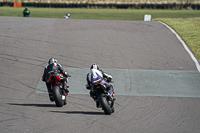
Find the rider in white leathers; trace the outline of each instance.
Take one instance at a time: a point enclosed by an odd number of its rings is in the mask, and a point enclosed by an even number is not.
[[[109,91],[113,92],[114,90],[112,85],[108,83],[107,82],[109,82],[112,80],[112,76],[107,74],[100,69],[99,70],[99,66],[96,64],[92,64],[90,68],[90,72],[87,75],[87,80],[86,89],[90,90],[90,95],[94,100],[95,102],[96,100],[97,106],[98,108],[99,106],[99,102],[98,104],[97,98],[95,94],[92,90],[93,84],[100,82],[105,78],[107,79],[107,81],[104,85],[106,86]]]

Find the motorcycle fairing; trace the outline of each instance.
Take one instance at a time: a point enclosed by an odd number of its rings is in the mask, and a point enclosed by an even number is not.
[[[61,81],[60,76],[56,75],[53,75],[49,77],[49,81],[50,83],[54,83],[54,85],[59,85],[58,81],[59,83]]]

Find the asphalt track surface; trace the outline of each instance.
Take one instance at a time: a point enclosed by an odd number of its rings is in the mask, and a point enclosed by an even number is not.
[[[91,133],[95,132],[110,133],[186,133],[198,133],[200,130],[200,99],[198,95],[200,87],[199,80],[199,73],[196,68],[195,64],[180,42],[172,32],[162,24],[158,22],[124,21],[71,20],[57,19],[31,18],[9,17],[0,17],[0,101],[0,133],[50,133],[54,132],[61,133]],[[105,115],[101,109],[97,109],[93,100],[85,93],[80,94],[73,90],[79,89],[70,84],[70,93],[67,98],[68,102],[67,105],[61,108],[57,108],[54,103],[50,103],[47,93],[38,93],[37,89],[44,68],[47,64],[49,57],[55,57],[63,66],[71,72],[71,76],[70,80],[78,84],[85,81],[85,76],[85,71],[93,62],[98,63],[101,68],[113,74],[114,84],[123,84],[120,86],[115,86],[116,95],[115,112],[111,115]],[[170,86],[182,84],[175,89],[183,87],[186,91],[185,95],[170,96],[166,85]],[[147,91],[149,86],[153,89],[154,83],[159,85],[159,88],[164,90],[167,94],[160,95],[154,92],[149,95],[144,95],[143,89]],[[136,88],[136,95],[128,93]],[[169,82],[165,83],[159,81],[164,78]],[[196,91],[196,95],[191,93],[187,90]],[[134,74],[137,80],[130,79]],[[84,78],[84,79],[77,78],[78,75]],[[127,80],[131,83],[124,84]],[[172,84],[173,80],[178,84]],[[82,88],[85,92],[84,85]],[[142,79],[145,79],[143,83]],[[132,85],[139,84],[136,86]],[[121,89],[125,92],[120,91]]]

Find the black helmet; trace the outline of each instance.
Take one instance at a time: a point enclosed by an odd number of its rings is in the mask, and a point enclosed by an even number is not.
[[[99,66],[96,64],[92,64],[90,67],[90,69],[95,69],[99,70]]]
[[[48,63],[50,64],[55,63],[57,63],[57,60],[54,58],[50,58]]]

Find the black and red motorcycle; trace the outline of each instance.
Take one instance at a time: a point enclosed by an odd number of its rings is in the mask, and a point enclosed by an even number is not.
[[[60,74],[55,74],[57,75],[53,75],[49,77],[49,81],[51,84],[51,90],[53,98],[53,102],[54,100],[57,107],[62,107],[62,106],[67,104],[67,101],[66,96],[69,95],[65,92],[63,84],[61,81],[61,78],[64,76]],[[68,74],[66,78],[68,77],[72,77],[69,75]]]

